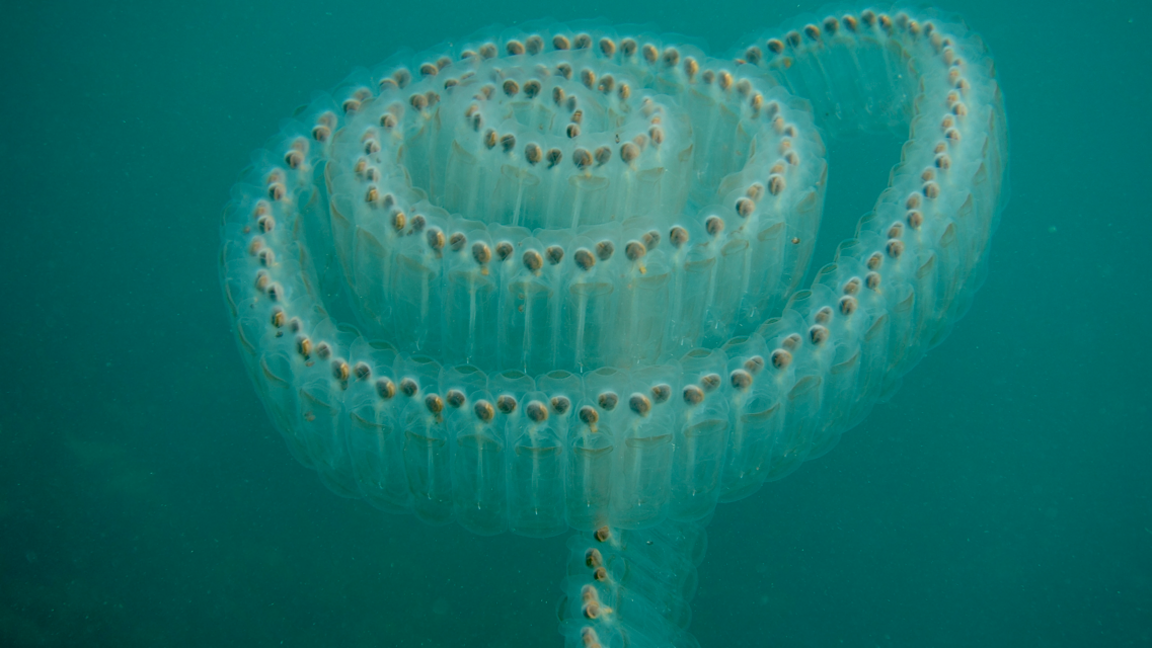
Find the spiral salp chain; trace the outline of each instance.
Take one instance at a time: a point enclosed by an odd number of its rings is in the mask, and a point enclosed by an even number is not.
[[[295,455],[337,492],[438,523],[455,519],[478,533],[556,534],[567,528],[642,528],[664,519],[699,520],[720,500],[737,499],[829,449],[961,316],[982,274],[1007,160],[1005,122],[991,64],[978,40],[947,20],[868,11],[832,16],[759,37],[724,61],[657,36],[557,25],[519,30],[387,63],[357,75],[307,108],[259,153],[225,212],[220,269],[248,370]],[[830,135],[910,123],[910,135],[887,189],[808,290],[798,291],[819,223],[825,180],[824,151],[811,106]]]

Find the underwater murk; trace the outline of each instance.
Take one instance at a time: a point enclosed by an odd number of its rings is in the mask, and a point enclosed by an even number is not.
[[[844,431],[859,423],[965,312],[984,275],[1007,166],[1007,125],[992,62],[979,38],[947,16],[863,10],[763,34],[719,58],[661,35],[597,24],[523,26],[362,70],[300,112],[255,157],[224,213],[220,271],[241,352],[256,389],[293,454],[335,492],[438,525],[454,520],[473,533],[547,537],[571,531],[560,628],[568,646],[693,646],[689,606],[706,543],[705,527],[717,503],[743,498],[831,449]],[[909,137],[874,208],[804,287],[823,208],[826,172],[824,140],[906,128]]]

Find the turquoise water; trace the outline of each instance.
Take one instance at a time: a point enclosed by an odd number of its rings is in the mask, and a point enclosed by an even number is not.
[[[816,2],[762,9],[750,4],[617,6],[613,3],[436,6],[82,4],[6,8],[0,39],[4,62],[2,165],[1,320],[7,336],[0,406],[0,642],[9,645],[559,646],[555,612],[565,539],[478,538],[454,526],[434,528],[333,496],[290,458],[244,375],[220,297],[216,269],[219,211],[240,168],[294,108],[359,65],[373,65],[401,47],[421,49],[489,25],[545,16],[643,22],[698,37],[719,53],[744,33],[820,7]],[[995,56],[1011,122],[1011,200],[994,241],[989,279],[955,332],[912,372],[901,391],[827,455],[750,498],[717,508],[691,629],[704,646],[1149,645],[1152,640],[1152,507],[1149,500],[1149,310],[1141,244],[1152,230],[1143,191],[1149,171],[1148,54],[1143,50],[1152,10],[1136,2],[1093,5],[946,3],[985,36]],[[882,187],[901,142],[880,138],[832,149],[828,220],[815,259],[825,259]]]

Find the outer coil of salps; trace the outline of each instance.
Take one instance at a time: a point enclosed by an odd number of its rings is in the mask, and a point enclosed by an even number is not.
[[[717,502],[741,498],[831,448],[963,314],[984,272],[1007,165],[1006,122],[991,62],[978,38],[946,20],[863,10],[764,34],[723,60],[658,36],[553,26],[426,53],[361,73],[308,107],[259,153],[224,212],[221,275],[245,363],[273,419],[296,456],[336,492],[437,524],[456,520],[474,532],[549,536],[569,529],[634,529],[707,517]],[[828,135],[907,125],[911,134],[887,189],[808,290],[800,290],[822,209],[826,165],[819,127]]]

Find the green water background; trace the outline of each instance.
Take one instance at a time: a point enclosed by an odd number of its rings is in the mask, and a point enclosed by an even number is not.
[[[248,383],[229,331],[216,272],[219,213],[240,168],[292,110],[357,66],[371,66],[403,46],[421,49],[483,27],[547,16],[647,23],[700,38],[719,54],[748,32],[821,7],[819,2],[747,3],[219,2],[6,2],[0,14],[0,643],[6,646],[559,646],[555,611],[565,539],[477,538],[454,526],[434,528],[332,495],[291,459]],[[1152,378],[1152,283],[1149,279],[1152,71],[1152,6],[1146,1],[950,2],[994,49],[1011,125],[1011,200],[993,244],[990,275],[967,318],[912,372],[901,391],[827,455],[748,499],[717,509],[694,609],[693,631],[704,646],[1152,646]],[[831,146],[829,213],[815,264],[823,263],[882,188],[901,142],[870,138]]]

